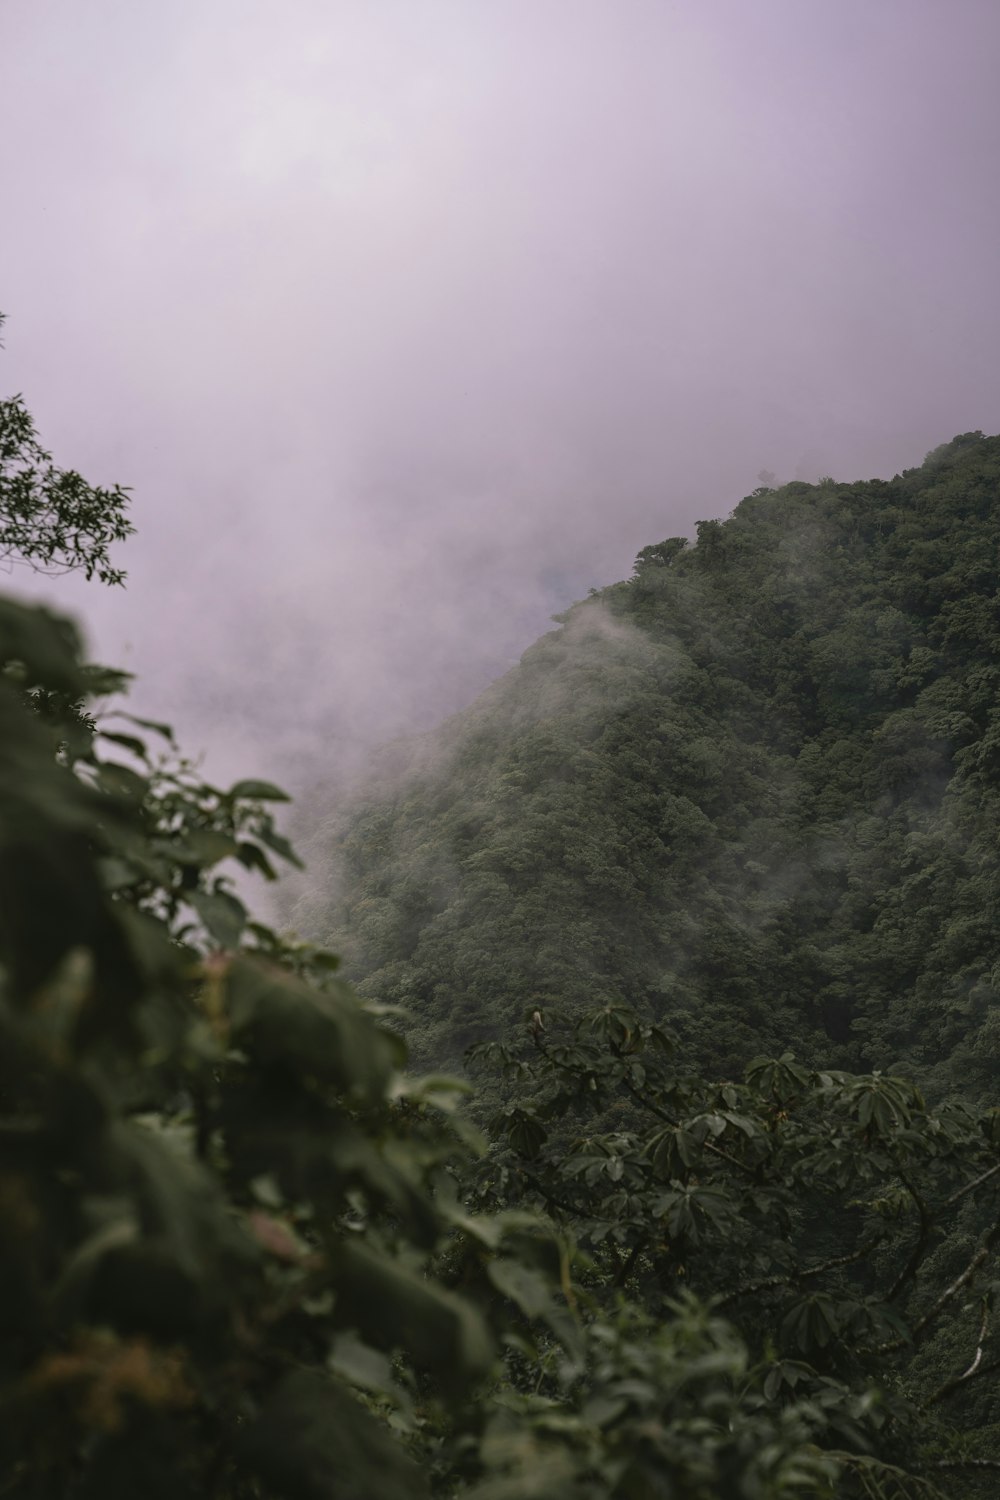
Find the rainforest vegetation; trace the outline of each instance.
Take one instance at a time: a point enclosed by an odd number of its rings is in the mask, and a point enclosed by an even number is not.
[[[436,735],[388,750],[380,774],[329,831],[339,865],[335,899],[325,878],[334,850],[313,850],[319,889],[299,914],[323,944],[294,940],[253,919],[232,870],[271,879],[296,856],[274,817],[284,793],[261,780],[216,787],[181,755],[168,727],[107,707],[126,675],[88,663],[75,625],[6,595],[0,605],[0,1494],[20,1500],[359,1500],[522,1500],[993,1496],[1000,1471],[998,1290],[1000,1119],[995,1090],[1000,440],[968,434],[893,481],[759,489],[726,520],[643,550],[634,577],[575,606],[511,675]],[[128,536],[128,497],[53,466],[20,399],[0,403],[0,547],[12,562],[123,581],[109,550]],[[356,989],[342,978],[327,942],[343,948]]]
[[[409,1009],[408,1040],[419,1056],[458,1065],[468,1044],[509,1037],[536,1008],[572,1016],[601,1003],[625,1004],[671,1028],[694,1063],[728,1077],[756,1054],[791,1049],[809,1064],[905,1070],[938,1098],[952,1090],[985,1101],[994,1085],[1000,879],[1000,440],[966,433],[891,482],[795,484],[754,492],[726,522],[702,522],[695,546],[678,537],[642,550],[632,579],[592,594],[526,653],[519,666],[434,736],[391,749],[383,775],[350,810],[337,833],[343,876],[336,908],[318,892],[308,919],[342,950],[364,990]]]

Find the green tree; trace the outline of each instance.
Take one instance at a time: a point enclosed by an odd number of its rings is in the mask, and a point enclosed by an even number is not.
[[[33,419],[20,395],[0,400],[0,561],[26,564],[45,573],[62,573],[78,569],[109,584],[121,583],[126,575],[111,563],[110,548],[128,537],[134,530],[127,517],[128,491],[117,485],[110,488],[90,486],[77,471],[55,468],[50,454],[41,446]]]
[[[729,1489],[723,1474],[734,1452],[784,1421],[796,1428],[814,1464],[802,1471],[802,1453],[786,1447],[770,1482],[780,1494],[782,1465],[789,1464],[788,1492],[887,1495],[949,1494],[955,1473],[977,1494],[975,1478],[1000,1473],[1000,1447],[992,1415],[1000,1372],[1000,1335],[994,1320],[1000,1233],[1000,1133],[995,1109],[979,1115],[959,1105],[930,1109],[914,1085],[900,1078],[804,1068],[790,1055],[751,1062],[742,1081],[709,1079],[691,1068],[668,1035],[622,1006],[606,1005],[574,1021],[536,1013],[518,1045],[487,1044],[473,1053],[477,1068],[501,1067],[507,1100],[492,1127],[495,1145],[480,1171],[479,1202],[547,1214],[580,1250],[577,1298],[590,1309],[587,1352],[570,1372],[542,1359],[536,1387],[584,1422],[595,1411],[608,1431],[604,1458],[632,1476],[620,1493],[652,1493],[687,1440],[676,1427],[678,1391],[662,1364],[683,1382],[703,1425],[700,1453],[712,1478],[699,1490],[694,1452],[678,1494],[753,1494],[744,1471]],[[726,1367],[725,1391],[698,1389],[699,1339],[715,1347],[715,1373]],[[675,1343],[693,1321],[700,1330],[681,1358]],[[543,1409],[526,1397],[525,1408],[539,1424]]]

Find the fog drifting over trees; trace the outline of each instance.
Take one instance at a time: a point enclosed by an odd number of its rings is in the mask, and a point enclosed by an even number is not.
[[[509,4],[223,0],[142,8],[104,0],[6,0],[1,21],[4,126],[2,274],[6,327],[5,388],[23,390],[58,461],[133,487],[137,537],[128,550],[129,591],[79,599],[98,656],[134,667],[155,704],[222,775],[275,767],[302,784],[327,775],[358,746],[436,721],[513,663],[557,608],[625,572],[638,547],[729,510],[766,469],[779,479],[892,475],[959,430],[997,428],[997,107],[993,75],[1000,16],[989,0],[803,6],[794,0]]]

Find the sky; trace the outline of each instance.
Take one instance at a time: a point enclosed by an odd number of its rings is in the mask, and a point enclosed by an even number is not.
[[[131,485],[137,534],[120,552],[127,588],[12,578],[83,619],[94,657],[136,671],[135,710],[171,720],[214,780],[259,772],[301,788],[331,784],[375,742],[436,723],[505,670],[568,602],[628,574],[637,549],[729,512],[767,470],[782,479],[889,477],[962,430],[1000,430],[1000,4],[995,0],[178,0],[0,0],[0,307],[7,315],[0,392],[22,391],[55,458],[96,482]]]

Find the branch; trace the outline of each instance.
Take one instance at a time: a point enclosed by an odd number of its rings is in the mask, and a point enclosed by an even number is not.
[[[664,1109],[643,1096],[624,1076],[621,1081],[629,1095],[642,1107],[647,1109],[676,1130],[681,1127],[681,1122],[667,1113]],[[723,1148],[706,1139],[702,1144],[703,1149],[708,1151],[727,1161],[745,1174],[756,1178],[756,1169],[741,1161]],[[612,1050],[620,1059],[622,1054],[620,1049],[612,1043]]]
[[[943,1470],[973,1468],[995,1470],[1000,1470],[1000,1459],[968,1458],[957,1460],[940,1460],[933,1463],[932,1467]]]
[[[548,1203],[575,1218],[587,1217],[585,1211],[562,1200],[549,1191],[539,1179],[532,1173],[522,1166],[519,1170],[524,1178]]]
[[[624,1076],[621,1081],[626,1091],[640,1107],[649,1111],[674,1129],[680,1128],[681,1122],[636,1089]],[[538,1052],[554,1067],[563,1073],[575,1078],[582,1072],[589,1072],[590,1070],[573,1069],[553,1058],[538,1029],[534,1029],[532,1037],[533,1044]],[[706,1139],[702,1144],[703,1149],[727,1161],[745,1175],[756,1178],[756,1170],[713,1142]],[[620,1059],[623,1055],[620,1048],[614,1043],[610,1043],[611,1051]]]
[[[984,1374],[997,1367],[997,1361],[985,1366],[982,1363],[984,1344],[989,1329],[990,1311],[988,1303],[984,1300],[980,1325],[975,1351],[972,1360],[964,1372],[943,1383],[924,1405],[925,1409],[952,1394],[964,1384],[979,1375]]]
[[[638,1239],[631,1249],[626,1259],[620,1264],[615,1276],[613,1284],[616,1287],[624,1286],[633,1270],[640,1254],[646,1243],[642,1239]]]
[[[913,1250],[907,1262],[897,1277],[885,1299],[889,1302],[894,1301],[908,1281],[916,1277],[931,1231],[933,1223],[924,1201],[897,1163],[897,1175],[911,1197],[917,1208],[920,1221],[920,1231]]]
[[[977,1188],[1000,1172],[1000,1163],[990,1168],[972,1181],[954,1192],[941,1206],[942,1210],[951,1207],[959,1201],[966,1194]]]
[[[911,1343],[915,1344],[948,1303],[964,1288],[987,1259],[1000,1233],[1000,1220],[997,1220],[989,1231],[983,1244],[960,1274],[941,1294],[925,1315],[918,1321],[909,1337],[888,1341],[867,1352],[882,1354],[894,1352]]]
[[[771,1277],[735,1291],[712,1305],[721,1309],[746,1296],[753,1295],[761,1291],[798,1283],[821,1275],[828,1271],[864,1259],[881,1241],[884,1236],[878,1235],[853,1252],[842,1256],[832,1258],[824,1262],[800,1272],[793,1272],[783,1276]]]

